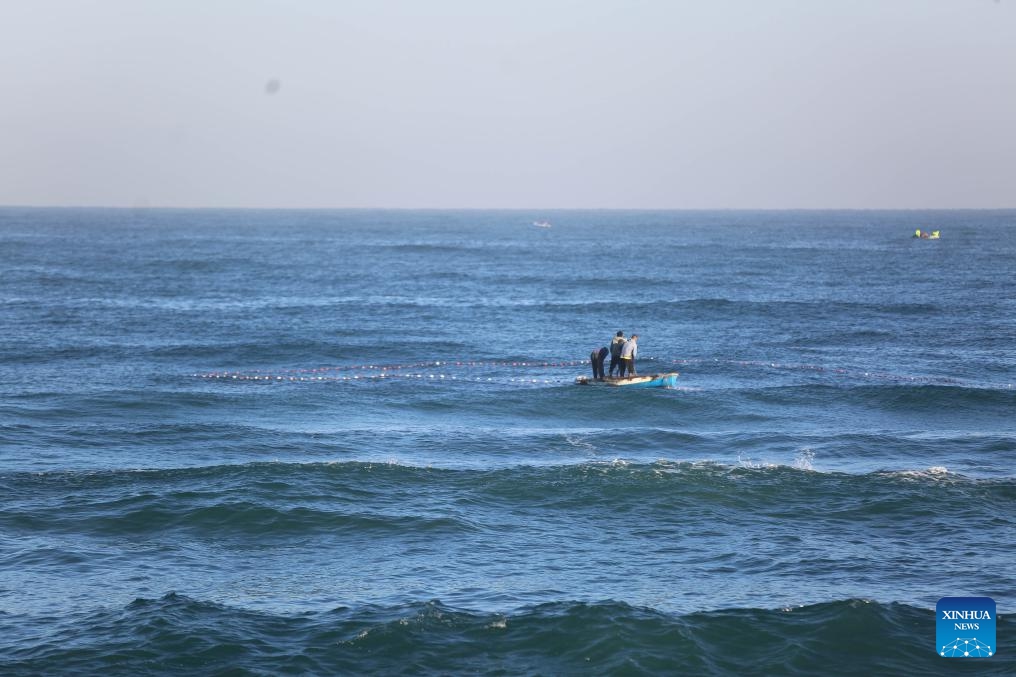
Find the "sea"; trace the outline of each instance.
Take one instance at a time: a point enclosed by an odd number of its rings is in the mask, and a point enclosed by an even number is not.
[[[1016,234],[1016,211],[217,210],[0,207],[0,675],[1011,675],[1016,673]],[[936,605],[942,597],[990,597],[997,606],[997,635],[989,657],[945,658],[936,640]],[[619,332],[639,335],[638,373],[679,372],[675,388],[582,386],[591,353]],[[940,231],[940,239],[914,238],[917,229]]]

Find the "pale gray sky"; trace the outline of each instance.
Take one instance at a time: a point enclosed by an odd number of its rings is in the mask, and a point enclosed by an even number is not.
[[[0,204],[35,205],[313,207],[855,208],[1016,207],[1016,0],[363,0],[0,0]]]

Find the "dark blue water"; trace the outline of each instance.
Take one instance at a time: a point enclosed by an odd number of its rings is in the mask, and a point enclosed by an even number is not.
[[[4,208],[0,218],[0,674],[239,674],[477,673],[482,674],[1009,674],[1016,670],[1016,470],[1016,212],[559,212],[100,210]],[[936,657],[934,605],[942,596],[990,596],[999,605],[998,652],[989,660]],[[639,372],[680,371],[677,389],[590,388],[573,385],[589,354],[619,330],[640,335]],[[942,230],[941,241],[914,240],[915,228]]]

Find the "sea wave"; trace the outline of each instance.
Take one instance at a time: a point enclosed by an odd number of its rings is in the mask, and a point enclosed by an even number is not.
[[[236,608],[171,593],[159,599],[138,599],[124,608],[79,612],[56,618],[0,618],[0,666],[7,675],[40,675],[59,665],[62,672],[102,674],[439,674],[654,674],[757,675],[954,674],[971,670],[988,675],[1012,674],[1016,659],[1004,653],[970,664],[942,659],[934,652],[934,611],[897,603],[847,599],[806,606],[775,609],[738,608],[675,614],[608,600],[595,603],[559,601],[500,612],[481,612],[452,608],[434,599],[392,607],[375,606],[341,607],[328,611],[283,615]],[[1016,627],[1006,615],[998,616],[998,636],[1004,636]]]
[[[815,472],[807,455],[792,465],[663,461],[646,464],[619,461],[547,466],[523,466],[490,470],[458,470],[407,466],[394,463],[262,463],[162,470],[75,472],[9,473],[0,475],[0,525],[14,534],[77,532],[108,534],[152,534],[178,530],[205,537],[290,537],[317,533],[419,537],[501,529],[505,514],[536,510],[546,519],[561,519],[563,514],[587,517],[603,512],[639,514],[639,520],[673,526],[674,518],[757,522],[811,512],[819,504],[823,510],[812,519],[853,525],[897,519],[903,525],[916,515],[952,520],[987,514],[1009,524],[1016,495],[1016,479],[977,479],[933,467],[909,471],[881,471],[859,475]]]
[[[987,407],[1010,408],[1016,406],[1016,389],[1012,390],[1002,386],[988,387],[973,384],[915,383],[892,383],[905,378],[868,373],[861,376],[874,379],[880,378],[888,383],[880,384],[853,384],[843,385],[809,384],[769,388],[760,388],[752,391],[750,395],[767,404],[791,404],[803,402],[846,402],[857,405],[865,405],[896,412],[936,410],[951,415],[964,410],[970,410],[983,413]]]

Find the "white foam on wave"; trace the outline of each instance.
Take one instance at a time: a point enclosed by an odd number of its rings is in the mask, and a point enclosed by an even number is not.
[[[565,433],[564,437],[566,442],[573,447],[583,450],[591,454],[596,455],[599,453],[598,447],[592,443],[588,441],[585,437],[569,433]]]
[[[793,465],[794,469],[809,471],[814,471],[813,462],[816,454],[810,449],[805,448],[796,456]]]
[[[925,469],[905,470],[888,471],[884,474],[908,480],[927,480],[942,481],[959,479],[961,476],[955,473],[951,473],[945,466],[932,466]]]
[[[755,469],[770,469],[779,467],[779,464],[768,462],[758,461],[748,458],[747,459],[738,454],[736,468]]]

